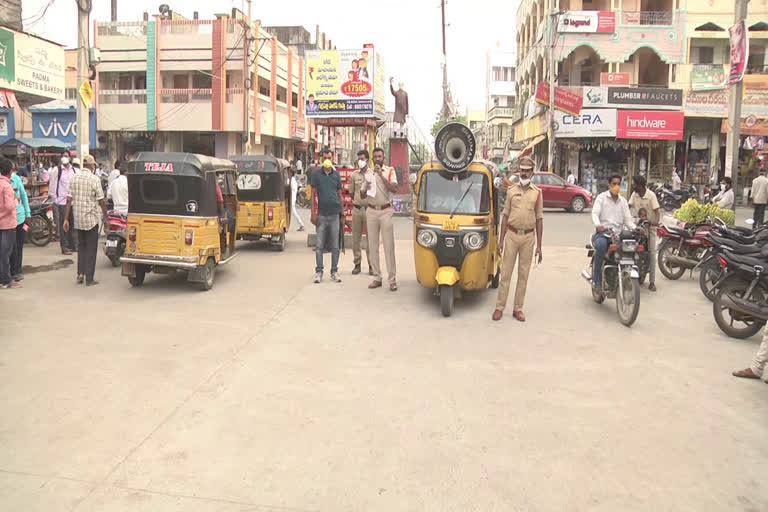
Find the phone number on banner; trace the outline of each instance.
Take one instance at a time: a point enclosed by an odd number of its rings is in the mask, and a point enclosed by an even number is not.
[[[307,117],[319,116],[317,117],[332,116],[372,116],[374,112],[373,100],[319,100],[317,103],[317,112],[307,112]]]

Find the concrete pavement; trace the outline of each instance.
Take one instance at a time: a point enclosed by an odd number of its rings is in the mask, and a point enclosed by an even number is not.
[[[0,502],[3,510],[178,511],[542,510],[623,510],[768,511],[768,384],[731,378],[730,371],[748,365],[760,339],[730,340],[719,331],[695,280],[659,281],[659,293],[643,291],[639,320],[630,330],[619,325],[612,300],[596,306],[579,274],[587,260],[583,248],[557,246],[558,222],[588,220],[587,216],[548,215],[544,264],[533,270],[524,325],[507,316],[500,324],[489,321],[496,295],[493,291],[471,294],[457,302],[454,317],[441,318],[438,300],[415,282],[410,241],[397,241],[400,291],[366,290],[368,276],[351,276],[351,251],[342,258],[343,283],[310,284],[314,259],[302,233],[291,232],[285,254],[251,243],[241,245],[241,256],[217,273],[214,289],[204,294],[177,277],[149,275],[143,288],[133,290],[101,254],[96,275],[102,284],[89,289],[74,284],[74,267],[28,274],[24,288],[0,293]],[[61,260],[53,247],[26,250],[25,263],[36,266]]]

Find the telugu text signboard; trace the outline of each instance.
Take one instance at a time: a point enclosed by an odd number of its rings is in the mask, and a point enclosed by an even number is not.
[[[554,102],[554,108],[574,115],[578,115],[583,103],[582,95],[574,92],[562,87],[555,87]],[[549,106],[550,96],[549,83],[542,81],[538,85],[535,97],[537,102]]]
[[[64,100],[65,93],[64,49],[56,44],[22,33],[0,27],[0,89],[7,89],[22,93],[26,93],[44,98]]]
[[[686,116],[697,117],[727,117],[728,113],[729,89],[720,89],[719,90],[701,91],[688,90],[685,94],[684,109]],[[768,84],[762,75],[745,75],[743,81],[742,117],[753,115],[760,117],[768,117]]]
[[[306,80],[307,88],[306,117],[311,118],[354,117],[375,117],[375,95],[374,90],[376,65],[374,49],[364,48],[351,50],[318,50],[306,52]]]
[[[557,30],[562,33],[614,33],[616,29],[616,16],[614,12],[610,11],[567,11],[559,15]]]
[[[556,138],[582,138],[605,137],[615,137],[617,132],[616,127],[617,111],[614,109],[582,109],[578,115],[574,115],[559,111],[555,111],[555,124],[554,129]]]
[[[617,114],[617,138],[626,139],[682,140],[683,136],[684,116],[683,112],[661,111],[619,110]]]
[[[691,89],[695,91],[717,90],[725,88],[726,84],[726,76],[723,67],[719,65],[694,65],[691,70],[690,80],[691,82]]]

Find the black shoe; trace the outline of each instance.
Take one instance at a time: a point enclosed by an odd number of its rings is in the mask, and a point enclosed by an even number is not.
[[[657,289],[655,285],[655,283],[650,283],[649,286],[649,291],[653,292],[657,291]]]
[[[360,274],[361,272],[361,267],[360,265],[356,265],[353,270],[352,273],[354,275]]]
[[[88,281],[86,282],[86,286],[91,286],[98,285],[99,283],[98,281],[94,280],[90,281]]]

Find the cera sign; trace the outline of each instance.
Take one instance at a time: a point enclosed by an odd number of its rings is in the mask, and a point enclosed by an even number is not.
[[[682,112],[658,111],[635,111],[619,110],[617,116],[617,138],[628,139],[683,140],[684,115]]]
[[[581,109],[579,115],[573,115],[555,110],[555,121],[554,130],[556,138],[564,138],[571,137],[575,138],[600,137],[616,137],[616,127],[617,111],[614,109]]]
[[[29,109],[32,113],[33,137],[51,138],[56,139],[70,146],[75,146],[77,139],[76,111],[68,109],[46,110],[37,110],[33,107]],[[96,133],[97,129],[96,110],[90,109],[89,135],[90,147],[94,149],[97,145]]]
[[[559,32],[564,33],[614,33],[616,28],[615,13],[611,11],[569,11],[564,13],[560,14],[557,27]]]

